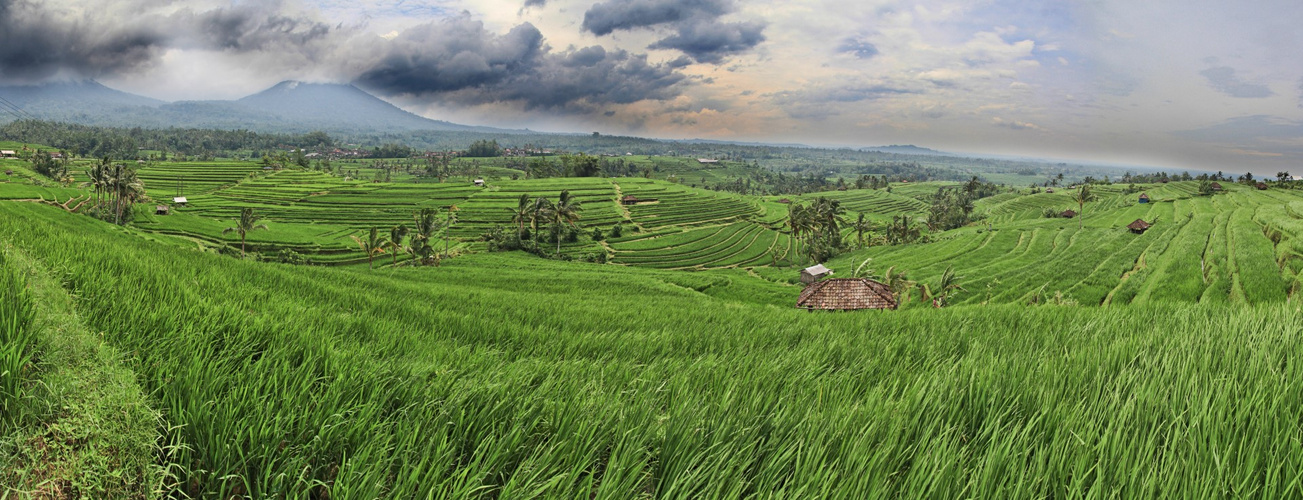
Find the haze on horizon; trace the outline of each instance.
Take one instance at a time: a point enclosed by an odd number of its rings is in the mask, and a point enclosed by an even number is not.
[[[0,0],[0,84],[29,84],[72,79],[95,79],[115,88],[165,100],[231,99],[257,92],[283,80],[351,83],[427,117],[468,124],[549,131],[857,146],[906,143],[953,151],[1034,156],[1271,175],[1280,170],[1303,172],[1303,67],[1295,55],[1303,43],[1303,3],[1283,0],[1234,4],[1212,1],[991,1],[481,0],[146,1]]]

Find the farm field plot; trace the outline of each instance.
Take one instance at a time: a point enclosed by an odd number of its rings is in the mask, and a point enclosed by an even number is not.
[[[703,228],[658,235],[610,244],[615,250],[614,263],[647,267],[672,269],[738,267],[753,265],[768,265],[786,257],[789,250],[790,241],[782,234],[748,222],[739,222],[723,226]]]
[[[928,207],[927,203],[914,198],[874,189],[854,189],[845,191],[831,191],[806,194],[801,197],[801,201],[810,201],[820,197],[839,201],[843,208],[860,213],[877,220],[890,220],[893,215],[920,215],[926,212]]]
[[[669,183],[648,181],[642,179],[626,178],[617,180],[623,194],[645,200],[626,207],[635,223],[648,228],[656,228],[668,226],[688,226],[725,223],[759,216],[763,213],[756,201],[737,195],[687,188]]]
[[[755,278],[740,270],[685,272],[559,262],[512,254],[473,255],[425,269],[330,269],[260,263],[165,247],[52,206],[0,203],[0,246],[59,278],[85,326],[116,352],[160,417],[157,440],[175,445],[155,458],[172,479],[157,482],[169,495],[199,497],[283,497],[382,498],[451,495],[470,498],[547,497],[731,497],[808,495],[821,498],[925,497],[1150,497],[1156,489],[1179,496],[1217,497],[1227,490],[1214,476],[1272,498],[1303,495],[1296,481],[1299,429],[1282,423],[1295,418],[1290,381],[1303,377],[1303,365],[1281,362],[1282,346],[1297,345],[1303,323],[1292,304],[1246,306],[1168,303],[1111,307],[957,306],[859,314],[811,314],[780,304],[800,289]],[[943,243],[946,253],[1025,254],[1036,248],[1072,252],[1105,229],[1036,223],[1017,230],[978,233],[970,229]],[[1182,232],[1219,222],[1196,218],[1130,240],[1182,244]],[[47,350],[58,330],[39,329],[37,345]],[[1240,423],[1236,433],[1208,424],[1229,419]]]

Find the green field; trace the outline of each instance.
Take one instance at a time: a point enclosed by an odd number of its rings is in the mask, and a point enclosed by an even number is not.
[[[891,268],[934,287],[947,268],[960,275],[963,290],[937,309],[912,290],[899,310],[816,314],[794,309],[799,268],[808,263],[786,223],[788,203],[828,198],[880,225],[898,215],[924,218],[935,190],[954,183],[914,183],[787,196],[749,197],[644,177],[513,179],[378,182],[312,170],[263,170],[253,162],[162,163],[141,169],[150,197],[168,200],[181,176],[191,203],[159,216],[145,200],[131,225],[116,226],[32,200],[86,197],[86,189],[42,182],[25,170],[0,186],[0,347],[0,480],[22,496],[51,484],[89,498],[879,498],[1292,497],[1303,496],[1298,346],[1303,325],[1295,295],[1303,265],[1303,193],[1227,184],[1228,193],[1199,197],[1195,181],[1140,186],[1151,204],[1117,186],[1100,186],[1079,219],[1045,218],[1045,210],[1079,209],[1070,192],[1006,191],[973,204],[983,219],[959,229],[927,233],[922,243],[849,249],[826,264],[843,277],[862,264],[879,274]],[[488,252],[479,235],[512,223],[519,197],[557,199],[564,190],[580,203],[579,240],[561,245],[563,255],[607,254],[610,264],[568,262],[517,252]],[[384,253],[373,270],[351,236],[413,222],[413,211],[455,207],[459,222],[432,242],[464,250],[438,267],[392,266]],[[225,233],[246,207],[261,213],[269,229],[248,232],[247,248],[265,259],[292,249],[314,266],[239,259],[239,236]],[[1140,217],[1154,226],[1142,235],[1124,227]],[[618,224],[624,233],[595,242],[589,232],[611,233]]]

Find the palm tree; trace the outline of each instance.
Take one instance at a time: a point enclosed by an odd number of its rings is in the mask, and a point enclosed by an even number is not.
[[[131,207],[145,194],[144,185],[138,178],[134,170],[122,164],[113,165],[109,173],[108,183],[115,202],[115,224],[121,225],[123,211]]]
[[[451,205],[448,210],[449,210],[448,216],[445,221],[443,227],[445,246],[445,251],[443,254],[443,258],[448,256],[448,247],[450,238],[448,233],[453,225],[458,221],[457,214],[458,209],[455,205]]]
[[[396,265],[397,254],[404,249],[402,243],[403,239],[408,235],[409,229],[404,225],[399,225],[391,228],[390,235],[387,241],[388,245],[392,251],[393,259],[393,264]]]
[[[1079,204],[1078,216],[1079,226],[1079,231],[1082,227],[1082,219],[1084,216],[1084,203],[1095,201],[1096,195],[1091,191],[1090,184],[1083,184],[1079,192],[1076,194],[1075,199]]]
[[[538,227],[538,223],[542,221],[546,222],[547,214],[552,210],[553,206],[550,201],[543,197],[539,197],[534,200],[529,209],[529,214],[532,233],[537,235]]]
[[[384,252],[384,246],[389,242],[380,236],[378,228],[372,227],[370,230],[368,239],[364,240],[354,235],[349,235],[362,249],[368,256],[369,268],[374,269],[373,260],[375,254]]]
[[[874,226],[872,222],[866,219],[865,215],[862,213],[857,216],[856,221],[851,224],[851,228],[856,232],[857,242],[861,249],[865,247],[864,233],[872,230]]]
[[[935,291],[932,292],[933,302],[936,308],[944,307],[947,303],[948,297],[959,291],[967,291],[958,282],[964,278],[955,274],[952,266],[948,266],[942,275]]]
[[[916,282],[909,280],[905,271],[897,271],[895,266],[890,266],[882,278],[882,282],[887,285],[895,297],[897,304],[900,304],[902,296],[907,302],[911,294],[912,289],[917,286]]]
[[[531,206],[528,194],[522,194],[518,200],[518,207],[514,209],[508,209],[513,213],[512,222],[517,223],[518,227],[517,237],[519,238],[523,233],[523,229],[526,221],[530,220]]]
[[[437,227],[437,221],[438,209],[428,208],[423,208],[418,212],[414,213],[415,225],[411,240],[411,244],[412,250],[421,264],[426,264],[431,258],[433,252],[433,248],[430,242]]]
[[[245,258],[245,243],[247,233],[261,229],[269,229],[266,224],[260,224],[261,217],[255,214],[252,208],[247,207],[242,209],[240,218],[235,227],[230,227],[223,230],[223,235],[233,231],[239,233],[241,240],[241,258]]]
[[[579,201],[572,198],[568,190],[563,190],[560,194],[559,200],[548,213],[551,222],[558,228],[557,237],[557,247],[556,254],[560,254],[561,239],[559,229],[563,227],[574,227],[577,220],[580,219],[580,213],[582,209]]]

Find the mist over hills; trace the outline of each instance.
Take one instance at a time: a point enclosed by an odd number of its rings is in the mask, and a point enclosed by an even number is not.
[[[169,103],[112,89],[94,81],[48,83],[43,85],[0,87],[0,113],[0,121],[19,119],[39,119],[101,126],[163,128],[173,127],[235,129],[269,132],[298,133],[318,130],[337,133],[426,131],[504,133],[524,133],[520,131],[463,125],[425,118],[401,109],[352,85],[305,83],[293,81],[282,82],[262,92],[235,101],[182,101]]]

